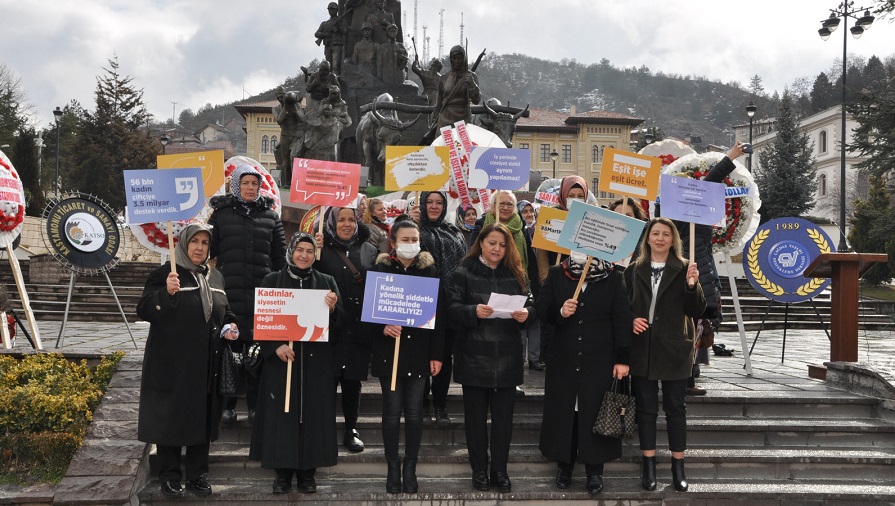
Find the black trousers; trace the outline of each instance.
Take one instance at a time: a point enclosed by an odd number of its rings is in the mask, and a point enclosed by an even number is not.
[[[342,409],[346,431],[355,429],[359,414],[359,407],[361,395],[361,381],[348,379],[345,376],[345,369],[343,368],[340,374],[336,379],[337,388],[341,386],[342,398]]]
[[[571,443],[569,458],[564,462],[558,462],[558,467],[565,470],[572,471],[577,460],[578,442],[579,426],[577,412],[573,419],[573,423]],[[603,464],[585,464],[586,472],[588,476],[603,474]]]
[[[398,377],[395,392],[391,391],[391,377],[381,377],[380,382],[382,393],[382,427],[385,456],[387,460],[395,460],[399,458],[398,452],[401,414],[403,409],[405,421],[405,443],[404,458],[414,460],[418,459],[422,435],[422,410],[424,389],[426,380],[422,378],[412,377]]]
[[[636,403],[636,417],[641,450],[655,450],[657,434],[658,402],[659,380],[649,380],[643,377],[633,376],[633,391]],[[662,380],[663,405],[667,426],[669,449],[673,452],[682,452],[686,450],[686,405],[685,400],[688,378],[677,380]]]
[[[173,480],[183,480],[183,475],[181,471],[181,446],[169,446],[157,445],[157,453],[159,464],[159,480],[163,482]],[[207,474],[209,469],[209,444],[186,446],[184,462],[186,480],[191,481]]]
[[[487,426],[488,413],[490,407],[491,419],[490,449],[491,456],[491,472],[506,472],[511,441],[515,396],[515,387],[496,389],[463,385],[463,394],[465,429],[469,459],[473,472],[488,471],[488,460],[489,440]]]
[[[455,340],[455,330],[450,329],[445,332],[443,360],[441,369],[438,375],[434,377],[427,378],[424,393],[424,406],[429,407],[429,401],[428,394],[431,386],[432,402],[433,408],[446,408],[448,392],[452,378],[453,352]]]

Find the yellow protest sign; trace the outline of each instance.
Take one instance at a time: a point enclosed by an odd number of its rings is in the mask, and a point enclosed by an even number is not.
[[[571,252],[569,249],[558,246],[557,242],[562,231],[568,212],[557,208],[546,207],[542,206],[539,212],[537,220],[534,229],[532,244],[532,248],[547,250],[567,255]]]
[[[441,189],[447,182],[450,176],[449,148],[444,146],[386,146],[385,178],[385,190],[390,191],[433,191]]]
[[[157,166],[159,169],[182,168],[200,168],[202,172],[204,191],[205,198],[209,198],[215,194],[220,188],[224,181],[224,159],[222,150],[216,150],[212,151],[192,152],[157,156]]]
[[[625,195],[646,200],[654,201],[657,197],[662,164],[661,159],[606,147],[604,155],[599,184],[599,191]]]

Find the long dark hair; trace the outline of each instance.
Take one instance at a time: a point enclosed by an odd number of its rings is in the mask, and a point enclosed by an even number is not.
[[[672,245],[668,256],[673,256],[679,259],[681,263],[686,265],[686,261],[682,255],[682,243],[679,232],[674,224],[670,219],[659,217],[651,220],[648,224],[640,246],[640,254],[635,263],[638,266],[646,262],[647,263],[651,261],[651,247],[649,244],[649,237],[652,229],[655,225],[660,224],[664,225],[670,228],[672,232]]]
[[[505,267],[511,271],[519,284],[523,292],[527,291],[528,287],[528,283],[527,276],[523,267],[521,258],[514,241],[512,234],[506,226],[500,223],[495,223],[482,229],[477,238],[465,256],[464,260],[470,258],[477,260],[482,253],[482,248],[481,243],[493,232],[497,232],[503,235],[506,246],[506,252],[501,262]]]

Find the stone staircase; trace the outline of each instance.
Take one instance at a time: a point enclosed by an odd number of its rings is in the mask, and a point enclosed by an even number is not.
[[[104,275],[88,276],[77,275],[69,311],[69,321],[121,322],[121,314]],[[123,262],[108,274],[129,322],[134,322],[139,320],[136,314],[136,306],[141,296],[144,284],[150,272],[158,266],[156,264],[137,262]],[[50,321],[61,321],[65,312],[68,284],[31,283],[29,273],[29,260],[20,261],[32,309],[37,320]],[[9,264],[3,261],[0,265],[0,282],[6,286],[10,294],[12,307],[23,321],[25,317]]]
[[[221,440],[212,444],[210,480],[215,494],[205,499],[188,494],[173,501],[160,494],[155,468],[150,469],[151,481],[138,493],[139,503],[156,505],[184,503],[222,504],[262,503],[279,504],[303,502],[354,505],[402,503],[417,504],[555,504],[599,501],[603,504],[645,505],[658,504],[731,504],[766,505],[817,504],[862,505],[895,504],[895,424],[878,417],[877,400],[822,386],[795,399],[791,392],[720,392],[689,400],[687,472],[691,490],[684,494],[673,491],[670,482],[670,459],[661,415],[659,423],[659,491],[646,493],[639,486],[639,454],[635,438],[626,442],[622,459],[606,465],[604,492],[593,497],[585,491],[583,465],[576,468],[571,489],[560,491],[553,484],[556,464],[545,460],[537,448],[543,399],[543,375],[528,374],[525,398],[517,398],[509,473],[513,483],[513,493],[481,492],[472,489],[466,453],[460,389],[453,384],[448,408],[453,420],[448,428],[426,425],[418,470],[420,493],[388,495],[384,486],[386,469],[380,428],[378,387],[372,382],[365,383],[358,429],[368,448],[360,454],[352,454],[340,447],[338,466],[317,471],[318,493],[307,496],[294,491],[282,497],[271,494],[273,472],[247,460],[251,429],[242,411],[239,422],[223,429]]]

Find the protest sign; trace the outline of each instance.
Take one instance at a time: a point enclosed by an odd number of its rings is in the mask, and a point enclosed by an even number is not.
[[[659,178],[661,174],[662,163],[661,159],[618,150],[611,148],[605,148],[599,186],[599,191],[621,194],[647,200],[655,200],[658,193]]]
[[[557,242],[562,231],[568,212],[560,209],[542,206],[539,212],[534,230],[532,242],[532,248],[541,249],[556,252],[565,255],[569,255],[569,249],[559,246]]]
[[[558,245],[584,254],[611,262],[620,261],[632,253],[636,247],[645,223],[630,217],[578,201],[572,201],[570,208],[558,241]]]
[[[224,181],[224,159],[222,150],[207,151],[161,155],[157,156],[157,167],[161,169],[184,168],[200,168],[202,172],[202,180],[205,198],[210,198],[220,189]]]
[[[202,179],[202,170],[198,168],[156,170],[156,169],[123,171],[127,208],[127,219],[129,224],[147,223],[188,220],[196,216],[205,204],[201,183]]]
[[[508,190],[512,191],[527,188],[530,177],[530,161],[531,155],[529,150],[520,149],[489,147],[473,147],[470,155],[468,184],[472,188],[483,188],[495,190]]]
[[[255,288],[254,333],[254,340],[324,342],[328,341],[330,311],[324,299],[329,290],[262,288]]]
[[[669,219],[711,226],[725,218],[725,185],[721,183],[708,182],[696,179],[687,178],[673,175],[663,174],[661,178],[661,215]]]
[[[386,191],[436,191],[443,187],[447,182],[450,176],[449,148],[442,146],[386,146],[385,187]]]
[[[361,168],[360,164],[355,164],[299,158],[295,158],[293,162],[293,169],[290,194],[290,202],[315,205],[323,205],[337,207],[346,207],[356,199],[359,189],[360,174]]]
[[[377,273],[370,271],[367,275],[361,321],[372,323],[434,329],[436,315],[439,280],[435,278],[395,274]]]

